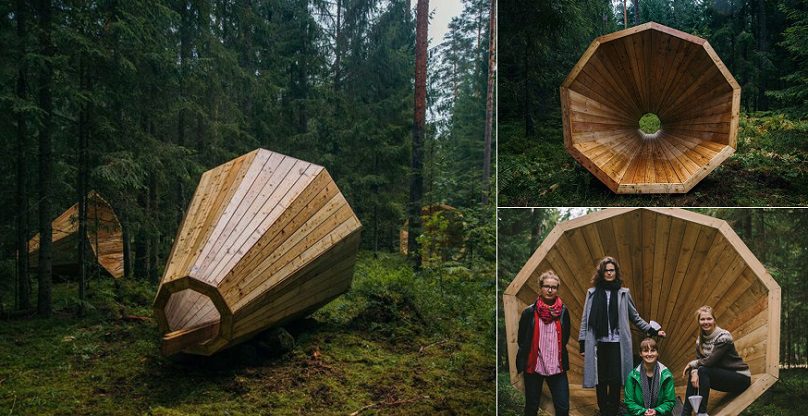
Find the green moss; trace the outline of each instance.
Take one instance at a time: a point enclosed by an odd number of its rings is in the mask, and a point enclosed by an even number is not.
[[[657,115],[652,113],[646,113],[640,118],[639,123],[639,127],[641,131],[647,134],[652,134],[657,132],[660,128],[661,122]]]
[[[132,282],[92,281],[89,294],[94,308],[85,318],[76,318],[70,302],[58,303],[76,293],[74,284],[57,284],[54,289],[55,303],[60,305],[53,318],[4,321],[0,327],[0,407],[7,414],[199,415],[204,414],[254,415],[347,414],[373,404],[364,414],[493,414],[495,405],[493,321],[490,265],[473,265],[462,271],[438,268],[415,275],[399,255],[360,253],[352,290],[304,321],[287,327],[297,340],[294,350],[282,356],[265,355],[250,341],[210,357],[162,358],[158,351],[159,332],[154,320],[129,322],[118,319],[121,313],[148,316],[152,312],[143,299],[153,299],[154,286]]]

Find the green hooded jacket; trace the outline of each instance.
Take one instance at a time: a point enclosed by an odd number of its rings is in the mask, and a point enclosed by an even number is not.
[[[644,406],[642,388],[640,384],[645,376],[645,371],[642,363],[632,370],[628,376],[625,386],[625,402],[629,415],[638,416],[643,416],[646,410]],[[675,402],[674,380],[671,371],[666,367],[660,363],[660,379],[661,384],[658,397],[654,408],[659,416],[666,415],[671,415]]]

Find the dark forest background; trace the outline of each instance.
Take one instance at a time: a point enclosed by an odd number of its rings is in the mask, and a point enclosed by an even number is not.
[[[128,276],[157,283],[181,219],[202,173],[259,146],[327,167],[364,225],[362,248],[379,252],[399,251],[399,231],[405,223],[410,196],[411,156],[413,129],[415,17],[414,2],[401,0],[272,0],[252,2],[209,0],[131,1],[59,1],[3,2],[0,6],[0,38],[6,58],[0,66],[0,102],[5,110],[0,115],[0,151],[5,157],[0,172],[0,307],[27,309],[31,285],[15,279],[15,252],[46,223],[79,200],[79,195],[95,189],[113,206],[125,230]],[[465,0],[463,13],[452,21],[448,34],[429,48],[427,93],[428,111],[422,162],[423,192],[418,205],[448,204],[464,213],[462,229],[470,262],[476,255],[493,262],[493,201],[489,176],[483,177],[489,45],[489,1]]]
[[[626,0],[624,17],[622,0],[565,0],[546,2],[507,0],[500,3],[501,25],[500,40],[504,46],[499,56],[499,179],[500,206],[690,205],[695,206],[785,206],[804,205],[807,200],[808,172],[804,166],[807,157],[808,116],[808,2],[803,0]],[[741,86],[741,118],[737,153],[686,196],[616,196],[610,192],[566,154],[563,147],[558,88],[593,39],[599,36],[650,21],[654,21],[707,39]]]

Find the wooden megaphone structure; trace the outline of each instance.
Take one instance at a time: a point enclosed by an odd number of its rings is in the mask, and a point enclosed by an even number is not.
[[[244,341],[263,330],[310,314],[350,288],[360,240],[360,222],[324,167],[263,149],[258,149],[204,173],[179,230],[154,302],[155,315],[164,337],[161,350],[165,356],[179,352],[209,355]]]
[[[565,147],[573,157],[615,193],[685,193],[735,152],[739,117],[741,88],[706,40],[656,23],[651,22],[603,36],[594,40],[567,77],[560,89]],[[639,121],[647,112],[656,115],[661,123],[658,132],[643,133],[639,128]]]
[[[598,261],[606,256],[614,256],[620,264],[625,287],[630,289],[640,315],[646,319],[660,321],[668,336],[659,342],[660,360],[674,373],[677,396],[684,397],[686,381],[680,372],[695,355],[695,341],[699,328],[694,313],[702,305],[712,305],[718,325],[732,333],[738,351],[752,372],[752,385],[738,396],[715,391],[711,392],[708,413],[714,416],[736,416],[777,381],[779,370],[781,292],[779,286],[761,263],[725,221],[682,209],[632,209],[614,208],[600,211],[560,223],[551,231],[504,292],[503,300],[511,382],[518,390],[523,390],[523,379],[516,366],[518,322],[523,309],[535,301],[540,291],[537,280],[539,275],[550,268],[557,273],[561,282],[559,293],[571,314],[571,336],[567,349],[569,353],[570,415],[591,415],[597,407],[595,389],[582,389],[584,358],[579,355],[577,338],[587,290]],[[542,402],[544,410],[554,413],[551,399],[546,396]],[[634,352],[639,351],[640,334],[634,334]]]
[[[97,260],[98,264],[114,278],[121,278],[124,273],[124,261],[122,227],[111,205],[93,190],[87,196],[87,230],[84,236],[79,235],[79,214],[78,203],[66,210],[52,222],[52,266],[55,273],[62,274],[77,274],[79,270],[78,249],[78,242],[80,238],[86,238],[90,252]],[[29,242],[28,255],[29,265],[32,271],[37,270],[40,244],[40,237],[37,233]]]

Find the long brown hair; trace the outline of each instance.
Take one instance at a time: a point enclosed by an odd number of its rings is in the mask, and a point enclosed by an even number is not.
[[[700,317],[702,313],[706,313],[713,317],[714,321],[717,322],[717,321],[713,312],[713,307],[705,305],[697,309],[695,315],[697,322],[697,337],[698,341],[697,348],[699,352],[703,354],[702,346],[704,341],[704,336],[703,332],[699,323]]]
[[[596,267],[595,272],[590,282],[593,286],[597,286],[597,284],[604,280],[605,271],[605,267],[609,264],[614,265],[615,269],[615,280],[622,283],[622,275],[620,266],[616,259],[610,256],[606,256],[600,260]]]

